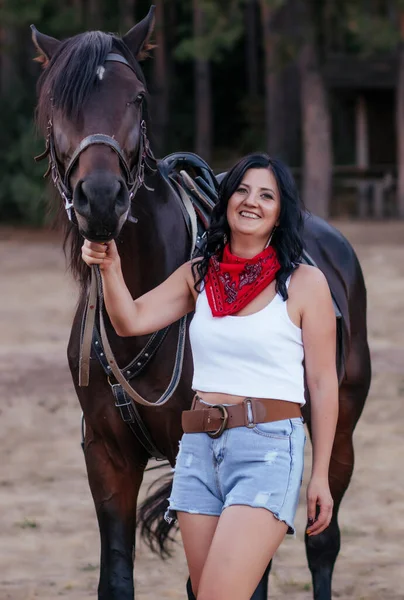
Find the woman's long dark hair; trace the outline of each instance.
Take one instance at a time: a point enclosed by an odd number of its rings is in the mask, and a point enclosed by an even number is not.
[[[274,232],[271,244],[276,250],[278,259],[281,266],[276,276],[276,292],[279,292],[285,301],[288,297],[286,282],[291,273],[297,268],[303,252],[302,230],[303,226],[303,207],[292,175],[286,165],[281,160],[270,158],[266,153],[255,153],[246,156],[236,163],[226,175],[220,185],[218,195],[218,201],[212,213],[211,223],[206,235],[204,244],[199,255],[203,258],[194,262],[193,269],[195,280],[195,289],[200,293],[207,272],[210,258],[214,255],[221,257],[226,241],[230,239],[230,230],[227,218],[227,211],[228,201],[238,188],[245,174],[249,169],[256,168],[269,169],[275,177],[280,195],[281,213],[280,211],[279,225]]]

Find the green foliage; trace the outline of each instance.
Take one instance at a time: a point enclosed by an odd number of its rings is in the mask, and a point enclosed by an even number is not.
[[[229,0],[225,1],[213,0],[201,0],[200,4],[203,13],[204,25],[204,34],[195,38],[189,30],[188,36],[179,43],[175,51],[175,56],[178,60],[201,59],[216,61],[222,60],[226,52],[231,50],[239,39],[243,32],[243,15],[242,8],[245,0]]]
[[[361,7],[353,3],[348,6],[348,10],[346,26],[350,41],[353,47],[359,54],[368,55],[391,51],[396,47],[399,40],[399,32],[395,20],[392,19],[389,14],[377,13],[364,13]]]
[[[46,207],[46,187],[41,176],[46,168],[44,164],[38,165],[34,162],[33,157],[41,152],[43,144],[36,137],[31,119],[20,119],[17,129],[17,134],[12,140],[11,137],[6,148],[2,148],[0,156],[1,173],[0,200],[0,221],[24,222],[33,225],[41,225],[45,223]]]
[[[42,20],[45,7],[49,3],[48,0],[36,0],[33,2],[30,0],[3,0],[0,10],[0,20],[3,25],[8,26],[12,26],[19,27],[23,22],[30,23],[36,21]]]

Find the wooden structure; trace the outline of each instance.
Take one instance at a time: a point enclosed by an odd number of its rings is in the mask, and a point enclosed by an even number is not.
[[[334,167],[334,180],[337,189],[353,189],[357,195],[357,216],[380,218],[395,216],[396,209],[395,194],[397,174],[397,146],[395,126],[395,92],[397,79],[398,63],[396,55],[370,59],[366,59],[342,54],[328,57],[324,67],[325,81],[330,93],[333,115],[335,155],[337,165],[348,165]]]
[[[333,158],[331,215],[344,213],[367,218],[383,218],[394,217],[399,214],[398,192],[397,187],[399,155],[396,125],[399,71],[399,49],[384,55],[363,56],[359,54],[359,45],[352,42],[352,33],[347,26],[346,20],[340,15],[338,19],[324,18],[321,26],[322,48],[319,58],[319,67],[328,97],[331,120]],[[268,135],[268,150],[284,159],[293,169],[299,183],[303,162],[303,150],[302,95],[298,64],[302,48],[299,27],[299,0],[288,0],[274,19],[273,30],[287,39],[295,39],[297,51],[294,57],[272,73],[274,94],[272,105],[274,123]],[[391,22],[392,31],[398,31],[396,6],[394,0],[383,0],[377,3],[365,0],[364,5],[369,14],[379,15]]]

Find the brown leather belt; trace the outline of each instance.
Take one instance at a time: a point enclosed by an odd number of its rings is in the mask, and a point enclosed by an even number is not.
[[[227,405],[220,404],[208,406],[195,394],[191,409],[182,413],[182,427],[185,433],[193,433],[206,432],[210,437],[215,438],[219,437],[225,429],[244,426],[252,428],[258,423],[262,423],[287,419],[301,417],[301,409],[299,404],[283,400],[269,399],[245,398],[242,403]]]

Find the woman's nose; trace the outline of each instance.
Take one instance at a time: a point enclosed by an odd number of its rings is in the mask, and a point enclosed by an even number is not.
[[[245,200],[244,201],[246,205],[251,206],[257,206],[257,199],[255,194],[251,193],[245,198]]]

